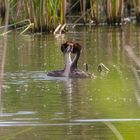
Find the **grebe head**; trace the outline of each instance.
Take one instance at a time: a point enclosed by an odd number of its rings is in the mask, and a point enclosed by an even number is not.
[[[65,53],[68,47],[70,47],[68,48],[72,51],[71,52],[75,54],[76,53],[81,51],[81,45],[78,44],[80,43],[76,43],[71,41],[67,41],[61,45],[61,50],[64,54]]]
[[[75,54],[75,53],[80,52],[82,47],[81,46],[79,43],[73,43],[72,49],[71,52]]]

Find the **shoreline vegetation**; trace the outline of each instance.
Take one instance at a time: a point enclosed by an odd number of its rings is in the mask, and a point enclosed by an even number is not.
[[[27,0],[29,1],[23,0],[8,0],[10,1],[4,0],[0,0],[0,29],[4,29],[5,23],[5,16],[7,11],[8,13],[8,7],[7,9],[8,2],[10,3],[9,18],[8,26],[8,30],[18,29],[22,29],[21,35],[22,34],[27,31],[33,33],[41,32],[50,33],[50,32],[55,34],[59,33],[60,34],[66,31],[68,26],[76,27],[74,26],[79,25],[98,26],[100,25],[105,26],[120,26],[127,23],[134,22],[139,25],[140,21],[140,1],[138,0]]]

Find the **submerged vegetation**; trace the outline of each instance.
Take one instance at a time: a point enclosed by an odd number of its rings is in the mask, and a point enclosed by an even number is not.
[[[140,1],[138,0],[83,0],[27,0],[29,1],[23,0],[9,0],[10,4],[9,19],[9,25],[12,24],[11,28],[24,27],[26,30],[29,29],[33,32],[54,32],[57,27],[62,28],[64,28],[63,24],[72,24],[74,25],[78,23],[84,24],[99,25],[103,24],[104,25],[119,25],[126,22],[130,22],[133,18],[137,23],[140,23]],[[5,25],[5,15],[7,11],[7,2],[6,0],[4,1],[0,0],[0,21],[1,25]],[[20,23],[21,24],[16,24],[16,23]]]

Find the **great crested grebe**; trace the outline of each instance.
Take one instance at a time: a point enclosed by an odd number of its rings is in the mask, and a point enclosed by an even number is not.
[[[65,60],[65,66],[63,70],[57,70],[49,72],[48,72],[47,76],[60,77],[68,77],[70,72],[70,67],[72,62],[71,59],[71,54],[70,56],[71,51],[71,47],[69,46],[68,46],[65,48],[64,49],[62,44],[61,49],[61,50],[64,54]]]
[[[95,77],[94,74],[91,74],[87,72],[81,70],[77,68],[77,64],[80,56],[82,46],[81,48],[81,45],[78,43],[77,43],[70,41],[69,41],[65,42],[65,43],[61,45],[61,51],[64,52],[65,52],[65,49],[66,51],[68,47],[74,55],[75,53],[75,56],[71,64],[70,68],[69,77],[74,78],[82,78],[91,77]]]

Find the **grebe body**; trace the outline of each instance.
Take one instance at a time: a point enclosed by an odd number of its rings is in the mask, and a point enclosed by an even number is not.
[[[75,53],[75,56],[71,64],[70,68],[69,77],[74,78],[82,78],[95,77],[94,74],[89,73],[79,69],[78,68],[77,66],[78,62],[81,52],[81,48],[82,48],[80,44],[79,43],[71,42],[73,41],[69,41],[65,42],[65,43],[61,45],[61,51],[64,52],[67,47],[70,47],[71,49],[71,51],[74,55]]]
[[[71,69],[70,74],[69,72],[69,77],[74,78],[85,78],[92,77],[92,75],[82,70],[78,69]]]
[[[81,78],[94,77],[94,75],[79,69],[78,68],[77,66],[81,51],[81,47],[82,49],[81,45],[80,45],[77,43],[70,41],[68,41],[64,43],[61,46],[61,50],[63,53],[65,57],[65,66],[63,70],[58,70],[52,71],[47,74],[48,76],[59,77],[64,77],[77,78]],[[73,53],[75,55],[72,61],[71,58],[71,53]]]

